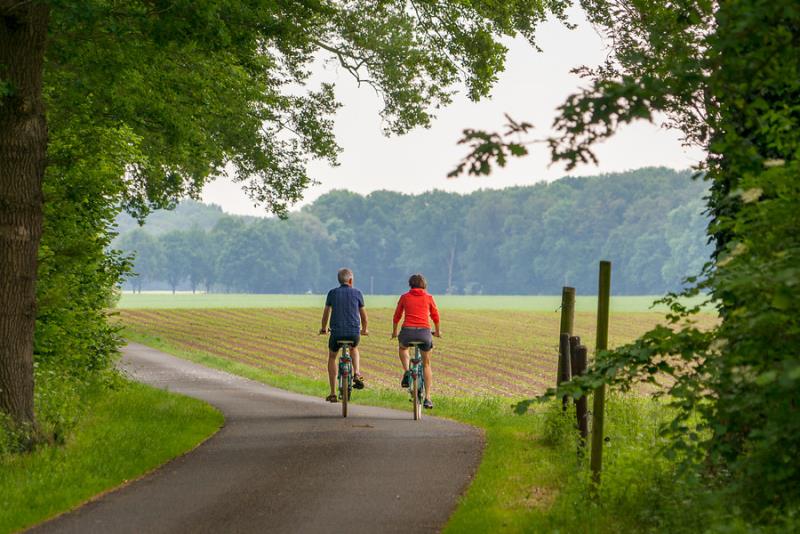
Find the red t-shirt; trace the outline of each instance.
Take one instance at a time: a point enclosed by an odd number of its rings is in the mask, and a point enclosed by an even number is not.
[[[438,309],[432,295],[428,294],[424,289],[417,288],[413,288],[400,297],[394,315],[394,323],[398,323],[405,312],[405,319],[402,327],[430,327],[430,318],[434,323],[438,323],[440,319]]]

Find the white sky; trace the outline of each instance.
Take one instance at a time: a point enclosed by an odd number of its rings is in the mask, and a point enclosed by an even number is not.
[[[312,162],[310,175],[321,183],[308,189],[302,205],[333,189],[348,189],[362,194],[384,188],[413,194],[435,189],[466,193],[482,188],[499,188],[553,180],[567,174],[562,166],[550,166],[547,145],[531,145],[529,157],[512,160],[504,169],[496,168],[489,177],[448,179],[446,175],[466,154],[465,147],[456,145],[464,128],[480,128],[494,131],[503,129],[505,112],[517,120],[534,124],[533,138],[548,137],[556,108],[581,85],[582,80],[568,71],[579,65],[596,65],[603,61],[606,51],[599,36],[580,16],[573,16],[580,26],[572,32],[556,21],[541,25],[537,42],[544,52],[538,53],[522,39],[508,42],[509,50],[506,66],[490,98],[475,104],[462,96],[456,96],[453,104],[440,112],[431,128],[416,130],[402,137],[384,137],[381,130],[380,103],[372,88],[358,88],[350,76],[330,65],[318,73],[322,77],[336,82],[337,97],[343,104],[336,117],[336,138],[343,149],[338,168],[322,162]],[[616,136],[595,149],[601,163],[579,167],[569,174],[586,175],[627,170],[647,166],[665,166],[684,170],[704,158],[701,150],[682,148],[678,133],[646,122],[639,122],[621,129]],[[220,179],[207,185],[203,192],[203,200],[221,205],[226,212],[243,214],[264,215],[264,208],[255,207],[238,186],[225,179]]]

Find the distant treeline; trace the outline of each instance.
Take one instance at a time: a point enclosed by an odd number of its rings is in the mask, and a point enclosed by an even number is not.
[[[141,230],[122,220],[116,246],[135,255],[135,276],[127,284],[134,289],[183,289],[259,293],[320,293],[335,285],[336,269],[349,265],[356,273],[356,285],[366,292],[395,293],[404,290],[409,273],[424,272],[432,292],[468,294],[555,294],[564,285],[574,285],[583,295],[596,293],[597,260],[606,259],[613,261],[613,291],[617,294],[659,294],[679,288],[685,277],[697,273],[711,252],[706,243],[704,205],[705,183],[691,180],[691,173],[659,168],[647,168],[625,173],[582,178],[565,177],[554,182],[496,190],[483,190],[467,195],[435,191],[413,196],[380,190],[365,196],[345,191],[330,192],[285,220],[225,215],[218,207],[188,201],[172,212],[157,213]]]

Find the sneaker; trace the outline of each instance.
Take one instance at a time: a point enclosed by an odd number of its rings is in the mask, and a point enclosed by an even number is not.
[[[353,379],[353,388],[358,390],[363,389],[365,388],[363,376],[359,375],[355,375]]]
[[[405,371],[403,377],[401,381],[401,387],[406,388],[410,387],[411,376],[411,372],[409,371]]]
[[[426,398],[423,402],[423,407],[427,409],[433,409],[433,404],[431,400],[427,399]]]

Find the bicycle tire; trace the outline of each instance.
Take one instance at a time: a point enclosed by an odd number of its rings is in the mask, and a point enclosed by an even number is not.
[[[419,376],[415,373],[413,380],[413,388],[412,392],[413,402],[413,407],[414,411],[413,418],[415,420],[421,419],[421,404],[419,398]]]
[[[345,419],[348,415],[348,411],[349,389],[347,383],[347,377],[343,375],[341,382],[340,389],[341,387],[342,407],[342,415]]]

